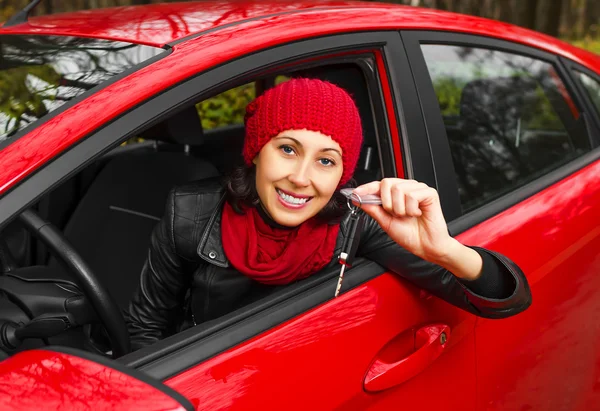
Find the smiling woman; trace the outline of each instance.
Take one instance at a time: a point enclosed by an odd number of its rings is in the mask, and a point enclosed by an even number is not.
[[[469,312],[489,318],[507,317],[525,310],[532,302],[526,278],[519,268],[504,256],[479,248],[465,246],[449,236],[436,190],[416,181],[390,178],[365,184],[355,189],[362,195],[379,195],[382,205],[363,205],[365,223],[361,233],[354,238],[352,220],[344,201],[340,201],[339,189],[353,184],[351,180],[357,164],[363,137],[360,115],[352,98],[345,90],[329,82],[315,79],[295,78],[269,89],[247,106],[245,119],[244,164],[230,175],[223,186],[217,182],[203,181],[173,189],[167,202],[166,213],[154,231],[147,261],[142,271],[140,286],[131,303],[127,314],[133,349],[141,348],[169,335],[174,328],[180,330],[216,318],[237,305],[255,291],[288,284],[310,276],[322,269],[336,265],[343,246],[357,240],[357,255],[370,259],[428,291]],[[196,216],[211,216],[208,222]]]

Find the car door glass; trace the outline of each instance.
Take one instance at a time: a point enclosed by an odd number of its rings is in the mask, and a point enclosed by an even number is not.
[[[463,212],[469,211],[513,190],[566,163],[589,149],[589,141],[579,119],[579,113],[564,84],[551,64],[524,56],[489,49],[444,45],[425,44],[421,46],[441,111],[450,146]]]
[[[589,76],[581,72],[576,71],[576,73],[593,103],[597,111],[600,113],[600,83],[596,80]]]

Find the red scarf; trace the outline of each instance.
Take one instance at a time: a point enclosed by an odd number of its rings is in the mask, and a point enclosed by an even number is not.
[[[307,221],[295,228],[275,228],[268,224],[259,214],[256,208],[247,209],[245,214],[237,214],[226,201],[223,211],[221,229],[223,250],[233,267],[245,275],[261,283],[273,285],[281,285],[305,278],[321,269],[331,261],[333,254],[339,229],[339,224],[332,225],[317,222],[314,218]]]

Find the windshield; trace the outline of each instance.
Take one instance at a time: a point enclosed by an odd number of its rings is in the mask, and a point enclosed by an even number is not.
[[[160,48],[115,41],[62,36],[39,36],[1,35],[0,43],[0,142],[7,140],[23,129],[69,101],[116,75],[165,51]]]

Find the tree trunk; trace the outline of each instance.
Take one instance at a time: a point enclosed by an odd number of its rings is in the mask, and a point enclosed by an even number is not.
[[[497,18],[501,21],[509,23],[514,23],[513,8],[513,0],[499,0],[496,4],[498,9]]]
[[[434,8],[441,10],[449,10],[448,0],[435,0],[434,4]]]
[[[47,14],[52,14],[53,12],[53,5],[52,0],[46,0],[43,2],[44,6],[44,13]]]
[[[516,24],[526,28],[535,29],[536,16],[536,12],[538,0],[518,0],[516,8]]]
[[[598,4],[598,0],[586,0],[584,8],[583,21],[583,33],[586,35],[596,35],[600,33],[600,31],[598,27],[600,23],[600,5]]]
[[[559,33],[559,25],[561,16],[563,0],[540,0],[538,8],[538,19],[537,30],[552,36],[558,37]]]

